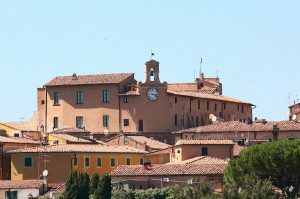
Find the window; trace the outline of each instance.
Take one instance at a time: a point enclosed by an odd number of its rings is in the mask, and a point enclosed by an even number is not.
[[[175,97],[175,104],[177,104],[177,97]]]
[[[198,109],[200,109],[200,100],[198,100]]]
[[[58,128],[58,117],[54,117],[53,120],[53,128]]]
[[[217,111],[217,104],[215,104],[215,111]]]
[[[207,156],[208,154],[208,148],[206,147],[202,147],[202,156]]]
[[[105,103],[109,102],[109,90],[103,90],[103,102]]]
[[[41,103],[42,105],[45,104],[45,100],[41,100]]]
[[[18,193],[17,195],[18,191],[12,191],[8,190],[10,191],[5,191],[5,198],[8,199],[17,199],[18,197]]]
[[[241,109],[240,108],[239,104],[237,104],[237,110]]]
[[[90,166],[90,158],[89,157],[85,157],[84,160],[84,167],[87,168]]]
[[[138,129],[140,132],[143,131],[143,120],[139,120],[138,125]]]
[[[226,108],[226,102],[223,103],[224,111]]]
[[[178,123],[177,122],[178,118],[177,114],[175,114],[174,123],[176,127]]]
[[[25,157],[24,160],[24,164],[25,168],[29,168],[32,167],[32,157]]]
[[[98,157],[97,160],[97,167],[102,167],[102,158]]]
[[[124,96],[123,101],[125,103],[129,103],[129,97],[128,96]]]
[[[115,158],[111,158],[110,165],[111,167],[115,167],[116,166],[116,162]]]
[[[53,145],[58,145],[59,144],[59,140],[54,140],[53,143]]]
[[[144,159],[142,158],[140,158],[140,165],[143,165],[144,163]]]
[[[199,117],[197,115],[196,120],[196,126],[199,126]]]
[[[54,92],[54,105],[59,105],[59,103],[60,97],[59,92]]]
[[[78,164],[78,162],[77,157],[74,157],[73,160],[73,164],[75,168]]]
[[[181,126],[184,127],[185,118],[183,114],[181,117]]]
[[[129,119],[125,119],[123,120],[124,126],[129,126]]]
[[[207,101],[207,110],[209,110],[209,101]]]
[[[131,159],[130,158],[126,158],[126,165],[131,165]]]
[[[78,91],[76,97],[77,95],[76,99],[76,103],[79,104],[83,104],[83,92],[82,91]]]
[[[180,153],[180,150],[177,150],[177,153]]]
[[[129,142],[125,137],[124,141],[124,145],[128,145],[129,143]]]
[[[242,103],[241,108],[243,110],[241,110],[243,114],[244,110],[244,105]]]
[[[83,126],[83,116],[76,116],[76,127],[78,128],[82,128]]]
[[[14,133],[14,137],[20,137],[20,134],[18,133]]]
[[[108,115],[104,115],[103,118],[103,127],[108,127],[109,125],[109,116]]]

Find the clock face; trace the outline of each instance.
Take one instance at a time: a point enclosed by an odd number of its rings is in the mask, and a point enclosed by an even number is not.
[[[147,93],[147,96],[150,101],[154,101],[157,100],[158,96],[158,92],[157,89],[153,88],[150,88]]]

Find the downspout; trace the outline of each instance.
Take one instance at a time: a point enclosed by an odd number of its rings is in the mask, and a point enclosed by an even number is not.
[[[120,84],[119,83],[118,90],[118,95],[119,101],[118,102],[119,116],[119,134],[121,132],[122,128],[121,122],[122,120],[121,105],[121,96],[119,95],[121,90],[120,88]]]
[[[45,124],[44,133],[47,133],[47,109],[48,111],[47,105],[48,107],[48,102],[47,98],[48,96],[47,89],[45,86],[45,95],[46,93],[45,104],[46,104],[45,107],[45,121],[44,119]]]

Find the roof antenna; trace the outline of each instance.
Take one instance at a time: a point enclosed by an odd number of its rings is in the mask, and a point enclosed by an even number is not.
[[[218,79],[218,70],[216,70],[216,76]]]
[[[202,57],[200,57],[200,67],[199,76],[201,76],[202,72]]]
[[[151,49],[151,61],[154,55],[154,53],[152,51]]]

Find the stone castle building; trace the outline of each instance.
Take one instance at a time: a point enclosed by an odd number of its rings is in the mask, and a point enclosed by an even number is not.
[[[151,135],[151,137],[159,137],[162,141],[164,136],[178,130],[205,125],[210,123],[216,119],[227,121],[235,120],[242,121],[252,121],[252,104],[244,101],[227,97],[222,95],[222,85],[218,78],[205,78],[203,73],[193,83],[181,83],[169,84],[166,82],[161,82],[159,76],[159,62],[151,60],[145,63],[146,67],[146,77],[144,82],[137,82],[134,77],[134,73],[107,74],[93,75],[84,75],[60,76],[56,77],[37,90],[38,114],[38,124],[42,132],[49,132],[64,128],[83,128],[95,134],[104,135],[115,135],[121,132],[126,133],[136,133],[146,135]]]

